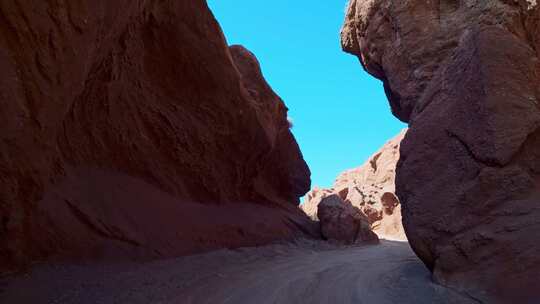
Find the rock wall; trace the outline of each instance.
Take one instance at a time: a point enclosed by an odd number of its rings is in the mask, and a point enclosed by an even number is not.
[[[540,133],[540,7],[533,1],[418,1],[352,0],[349,6],[342,34],[343,50],[358,56],[364,68],[374,76],[382,80],[394,114],[400,119],[409,123],[410,128],[401,146],[401,157],[397,168],[396,187],[402,206],[404,227],[412,248],[431,270],[438,282],[466,292],[476,299],[488,303],[509,302],[529,303],[540,297],[538,286],[540,279]]]
[[[0,119],[3,123],[0,138],[0,269],[54,257],[142,257],[171,256],[216,248],[258,244],[309,233],[310,221],[296,208],[300,197],[310,189],[310,172],[289,129],[286,106],[265,82],[254,55],[240,46],[228,47],[219,26],[203,0],[175,1],[118,0],[32,1],[13,0],[0,2]]]
[[[301,209],[312,218],[316,220],[318,207],[323,198],[336,194],[364,213],[367,217],[372,230],[381,238],[397,240],[406,240],[402,224],[400,203],[395,194],[395,171],[399,156],[399,150],[400,144],[406,133],[404,129],[400,134],[386,143],[382,148],[373,155],[360,167],[343,172],[337,178],[332,188],[326,189],[314,188],[307,194],[305,203],[301,205]]]

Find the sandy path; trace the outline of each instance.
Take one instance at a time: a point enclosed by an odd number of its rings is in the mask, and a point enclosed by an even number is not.
[[[338,304],[355,303],[381,304],[388,303],[474,303],[429,281],[429,273],[412,252],[407,243],[388,241],[383,241],[381,245],[360,247],[335,247],[322,242],[303,241],[293,245],[276,245],[238,250],[224,250],[207,254],[136,265],[62,265],[37,267],[31,274],[3,280],[0,303],[145,303],[192,303],[203,304],[232,303],[236,304],[293,303],[334,303]]]

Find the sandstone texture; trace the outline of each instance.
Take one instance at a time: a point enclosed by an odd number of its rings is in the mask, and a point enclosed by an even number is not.
[[[401,220],[401,207],[398,199],[395,194],[395,171],[399,156],[399,150],[400,144],[406,133],[405,129],[398,135],[389,141],[364,164],[357,168],[346,171],[338,176],[332,188],[328,189],[315,188],[308,193],[305,201],[300,208],[313,219],[318,220],[317,207],[323,198],[336,193],[344,200],[360,210],[366,215],[373,231],[381,238],[397,240],[406,240]]]
[[[346,244],[363,243],[367,242],[369,243],[378,242],[378,237],[371,229],[368,219],[359,209],[346,202],[338,194],[333,194],[323,198],[318,207],[317,213],[320,221],[321,233],[325,240],[341,242]]]
[[[342,32],[343,50],[358,56],[364,68],[374,76],[382,80],[394,114],[400,119],[409,123],[409,131],[402,142],[396,178],[396,192],[402,204],[403,222],[408,239],[415,252],[434,273],[434,278],[442,284],[467,293],[479,301],[487,303],[533,303],[540,298],[540,133],[540,6],[534,1],[425,1],[351,0]]]
[[[85,0],[65,1],[14,1],[0,2],[0,144],[0,270],[34,261],[55,258],[140,258],[172,256],[216,248],[255,245],[311,233],[310,220],[295,206],[310,187],[310,172],[289,129],[286,106],[267,84],[253,55],[241,46],[228,47],[220,28],[204,1]]]

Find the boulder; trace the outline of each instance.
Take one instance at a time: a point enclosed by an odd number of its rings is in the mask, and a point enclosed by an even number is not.
[[[333,193],[332,189],[326,189],[315,187],[306,194],[305,202],[300,205],[301,210],[307,214],[312,220],[318,221],[319,219],[317,214],[318,206],[322,200],[326,197],[336,193]]]
[[[321,231],[324,238],[328,240],[342,242],[347,244],[362,243],[378,243],[378,238],[376,234],[372,232],[367,218],[359,209],[344,201],[337,194],[333,194],[324,198],[318,206],[318,217],[320,221]]]
[[[540,299],[540,243],[538,239],[540,231],[540,7],[536,1],[419,1],[351,0],[342,32],[343,50],[358,56],[364,68],[382,81],[394,115],[409,124],[409,130],[401,145],[401,156],[397,167],[396,192],[402,205],[404,227],[412,248],[432,272],[437,282],[464,292],[485,303],[532,303]]]

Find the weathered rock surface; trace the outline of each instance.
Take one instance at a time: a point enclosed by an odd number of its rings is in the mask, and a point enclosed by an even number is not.
[[[358,208],[352,206],[349,202],[345,202],[338,194],[333,194],[323,198],[317,207],[321,230],[323,237],[328,240],[342,242],[347,244],[362,243],[366,242],[369,243],[378,242],[378,237],[371,229],[368,219]]]
[[[310,229],[309,221],[297,208],[298,198],[310,189],[309,170],[289,129],[286,107],[264,80],[255,57],[240,46],[228,48],[219,26],[203,0],[185,1],[86,1],[16,1],[0,2],[0,121],[0,270],[17,264],[54,257],[142,257],[171,256],[215,248],[252,245],[295,236]]]
[[[434,279],[443,284],[461,290],[486,303],[508,302],[529,303],[540,298],[540,186],[540,6],[534,1],[416,1],[354,0],[350,2],[341,41],[345,50],[359,57],[365,70],[383,81],[394,115],[411,125],[401,147],[401,157],[397,167],[396,190],[401,201],[405,231],[414,251],[434,273]]]
[[[308,193],[305,201],[300,208],[313,219],[318,219],[317,212],[317,207],[323,198],[336,193],[343,199],[362,211],[367,216],[372,229],[379,237],[397,240],[406,240],[401,217],[401,207],[395,193],[395,171],[399,156],[400,143],[407,131],[403,130],[399,135],[389,141],[360,167],[346,171],[338,176],[332,188],[328,189],[315,188]]]

